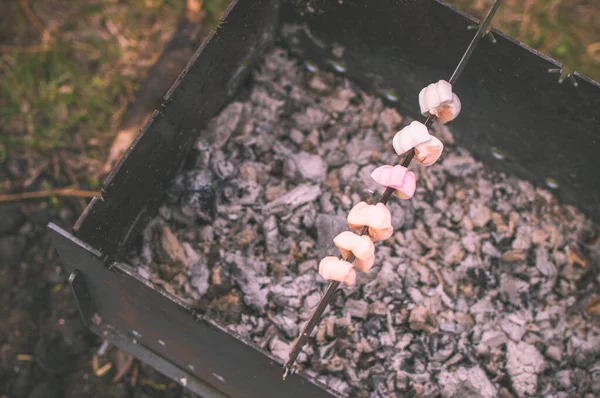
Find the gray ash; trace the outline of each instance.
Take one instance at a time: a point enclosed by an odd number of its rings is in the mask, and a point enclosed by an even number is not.
[[[449,129],[437,125],[435,133],[447,146],[440,162],[430,167],[412,166],[418,178],[417,192],[410,201],[390,200],[395,235],[376,247],[376,266],[368,273],[358,275],[356,286],[345,287],[337,294],[298,361],[299,367],[331,388],[354,397],[434,396],[453,397],[531,396],[562,397],[600,395],[600,340],[598,287],[594,259],[599,249],[588,238],[599,235],[596,227],[573,207],[561,205],[548,191],[487,168],[455,144]],[[141,248],[128,258],[140,274],[284,361],[300,328],[321,296],[327,283],[316,272],[321,257],[338,254],[330,240],[346,228],[345,217],[352,206],[362,199],[371,202],[384,190],[368,177],[377,165],[398,163],[390,141],[397,130],[410,121],[340,76],[324,72],[308,72],[282,49],[274,49],[254,73],[253,82],[215,117],[195,146],[189,168],[176,177],[157,216],[148,223]]]

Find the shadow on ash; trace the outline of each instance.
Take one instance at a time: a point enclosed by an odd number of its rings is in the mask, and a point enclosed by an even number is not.
[[[311,1],[240,0],[231,5],[220,28],[205,41],[105,183],[102,197],[93,199],[70,233],[50,224],[54,245],[71,276],[71,283],[83,320],[91,330],[142,359],[200,396],[211,397],[368,397],[458,397],[597,396],[600,392],[600,301],[598,288],[600,183],[591,170],[598,170],[600,86],[582,75],[574,74],[577,87],[546,72],[561,65],[494,31],[496,42],[483,40],[454,89],[462,101],[462,114],[447,127],[435,124],[432,131],[446,146],[441,159],[431,167],[410,166],[417,178],[417,191],[411,200],[389,200],[394,235],[377,245],[374,268],[359,274],[354,285],[340,289],[296,362],[299,371],[283,381],[280,373],[292,345],[328,283],[317,274],[319,258],[339,254],[331,239],[348,228],[345,215],[359,201],[372,203],[383,190],[369,177],[376,167],[398,163],[391,144],[395,132],[421,117],[417,99],[422,87],[451,74],[472,36],[473,20],[436,1],[401,2]]]

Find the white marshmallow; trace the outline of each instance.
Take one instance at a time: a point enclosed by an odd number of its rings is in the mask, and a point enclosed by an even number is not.
[[[414,159],[418,162],[426,166],[429,166],[435,163],[440,157],[444,147],[442,142],[435,136],[431,136],[431,138],[429,141],[420,144],[415,147],[415,154]]]
[[[436,83],[433,83],[422,89],[419,94],[419,103],[422,115],[428,115],[431,111],[451,102],[452,100],[452,85],[446,81],[441,80]]]
[[[322,259],[319,265],[319,274],[325,279],[346,283],[348,285],[354,285],[356,278],[356,272],[350,263],[333,256],[329,256]]]
[[[414,120],[413,122],[399,131],[393,138],[393,147],[398,155],[402,155],[418,145],[425,142],[429,141],[430,135],[427,128],[424,124]]]
[[[350,231],[344,231],[334,238],[333,242],[339,249],[341,254],[344,258],[351,252],[353,253],[356,259],[353,261],[353,265],[361,271],[365,272],[371,269],[374,263],[375,253],[375,248],[373,243],[369,236],[364,235],[360,236]]]
[[[461,110],[461,102],[457,95],[452,92],[452,85],[444,80],[441,80],[436,83],[433,83],[422,89],[419,95],[419,102],[421,113],[426,116],[430,114],[435,115],[440,123],[444,124],[455,119],[459,114]]]

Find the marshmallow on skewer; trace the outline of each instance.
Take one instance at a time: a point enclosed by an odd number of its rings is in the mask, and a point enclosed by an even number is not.
[[[429,166],[435,163],[440,157],[444,147],[443,143],[435,136],[431,136],[431,138],[429,141],[420,144],[415,147],[415,154],[414,159],[418,162],[426,166]]]
[[[433,83],[422,89],[419,95],[419,102],[421,113],[425,116],[431,114],[435,115],[440,123],[444,124],[456,118],[461,110],[461,103],[457,95],[452,92],[452,85],[446,81],[440,80],[439,82]]]
[[[414,121],[407,126],[406,126],[397,133],[396,134],[393,139],[393,147],[398,155],[402,155],[418,145],[425,142],[429,141],[431,137],[426,126],[418,121]]]
[[[346,283],[348,285],[354,285],[356,278],[356,272],[350,263],[333,256],[327,256],[320,261],[319,268],[319,274],[325,279]]]
[[[400,165],[393,166],[385,165],[377,168],[371,173],[371,177],[374,181],[383,186],[394,188],[396,196],[402,199],[409,199],[414,195],[416,188],[416,175],[407,169],[407,168]]]
[[[375,248],[373,243],[369,236],[360,236],[350,231],[344,231],[335,237],[333,241],[335,245],[339,248],[341,254],[344,258],[351,252],[354,254],[355,258],[353,265],[361,271],[365,272],[371,269],[374,263],[375,255]]]
[[[391,215],[389,210],[382,202],[375,205],[369,205],[365,202],[359,202],[349,212],[347,220],[350,228],[354,230],[359,230],[364,226],[368,226],[369,235],[374,242],[388,239],[393,233],[393,228],[391,224]]]
[[[439,80],[438,82],[430,84],[421,90],[419,94],[419,102],[421,113],[424,115],[428,115],[433,110],[452,101],[452,85],[448,82],[444,80]]]

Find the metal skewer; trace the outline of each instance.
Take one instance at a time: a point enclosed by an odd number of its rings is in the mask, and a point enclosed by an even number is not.
[[[340,284],[338,281],[331,281],[328,286],[323,296],[313,311],[308,321],[302,330],[291,351],[288,362],[284,366],[283,380],[285,380],[290,372],[299,354],[304,346],[307,342],[314,328],[319,321],[322,315]],[[458,64],[448,82],[453,85],[460,76],[466,66],[476,47],[479,41],[486,33],[495,13],[499,7],[502,0],[495,0],[483,21],[481,22],[477,31]],[[386,204],[394,192],[393,188],[387,187],[377,203]],[[400,164],[405,167],[409,166],[415,154],[414,149],[411,149]],[[424,124],[429,129],[435,120],[435,116],[429,115]],[[351,251],[343,260],[351,263],[356,259]],[[364,235],[368,233],[368,227],[364,226],[358,235]]]

